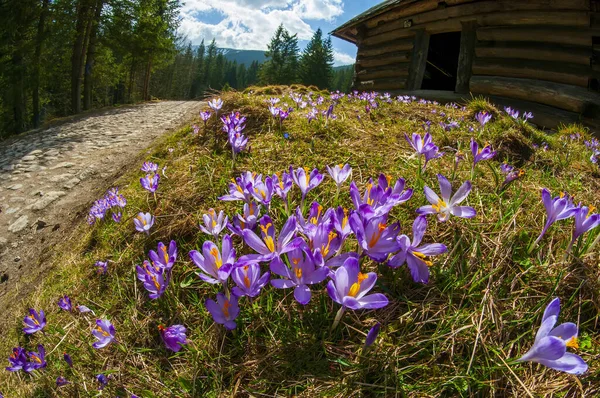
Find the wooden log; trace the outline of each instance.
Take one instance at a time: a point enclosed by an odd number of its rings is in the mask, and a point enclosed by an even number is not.
[[[525,100],[532,101],[583,114],[585,116],[594,116],[600,113],[600,94],[594,93],[582,88],[569,85],[530,79],[499,77],[501,76],[472,76],[470,83],[471,92],[478,94],[495,95]]]
[[[387,90],[404,89],[406,86],[406,79],[379,79],[375,80],[361,81],[358,85],[359,90]]]
[[[393,52],[402,51],[412,50],[413,46],[414,38],[408,38],[406,39],[400,39],[395,41],[390,44],[383,46],[359,46],[358,53],[358,57],[363,57],[378,56],[384,54]]]
[[[503,26],[501,27],[479,27],[477,30],[477,39],[481,41],[497,41],[538,42],[585,46],[590,46],[592,43],[592,31],[588,29],[574,28],[565,28],[541,26]]]
[[[590,78],[596,74],[591,67],[578,64],[559,63],[553,62],[495,58],[481,58],[474,61],[472,70],[474,75],[482,75],[526,78],[544,80],[583,87],[587,87]]]
[[[369,36],[369,33],[367,31],[367,37],[362,41],[362,45],[367,46],[374,46],[379,45],[383,43],[394,42],[403,39],[412,37],[416,34],[414,31],[407,29],[400,29],[377,35]]]
[[[475,52],[477,23],[476,21],[467,21],[462,23],[461,41],[460,45],[457,74],[457,80],[455,88],[455,91],[459,93],[465,93],[469,91],[469,82],[472,72],[472,66]]]
[[[531,12],[526,11],[522,12],[503,12],[480,15],[476,18],[481,26],[522,25],[549,25],[558,26],[581,27],[585,28],[589,27],[590,21],[590,16],[588,12],[574,11],[539,11]]]
[[[420,0],[407,5],[405,1],[404,4],[400,3],[400,7],[388,10],[367,20],[365,23],[368,28],[373,28],[383,23],[399,19],[403,17],[425,12],[425,11],[434,10],[438,7],[438,0]]]
[[[479,42],[475,50],[476,58],[507,58],[546,61],[573,63],[583,65],[590,65],[591,48],[556,45],[549,45],[538,43],[498,42],[494,43],[484,42]]]
[[[356,64],[360,66],[360,70],[371,67],[400,63],[409,61],[410,53],[406,52],[399,52],[383,57],[384,56],[365,58],[361,58],[357,59]]]
[[[423,29],[416,32],[415,39],[409,72],[409,76],[406,87],[411,90],[420,89],[425,71],[429,45],[430,34]]]
[[[387,65],[382,67],[378,67],[366,69],[364,69],[357,73],[357,78],[362,81],[385,78],[395,77],[408,76],[409,72],[408,63],[402,63],[404,64],[391,65]]]

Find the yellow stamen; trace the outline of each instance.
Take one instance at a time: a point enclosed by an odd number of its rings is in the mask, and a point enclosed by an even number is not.
[[[146,221],[143,217],[138,215],[136,218],[141,222],[142,222],[142,223],[144,226],[147,225]]]
[[[217,248],[213,247],[210,251],[210,254],[214,257],[216,266],[218,270],[222,265],[222,260],[220,256],[220,254]]]
[[[270,251],[273,252],[275,251],[275,245],[272,237],[270,236],[266,236],[264,239],[265,244]]]
[[[372,205],[373,205],[374,201],[370,196],[371,190],[373,186],[374,185],[370,183],[368,184],[367,185],[367,204]]]
[[[322,245],[321,250],[322,254],[324,257],[328,255],[330,249],[330,245],[333,239],[335,239],[337,236],[336,232],[332,231],[328,234],[328,241],[327,245]]]
[[[386,175],[386,178],[388,186],[390,186],[392,177],[391,175]]]
[[[29,317],[36,325],[40,325],[38,321],[35,319],[33,315],[29,315]]]
[[[414,251],[411,253],[423,261],[427,266],[431,267],[432,265],[432,261],[428,260],[427,257],[427,256],[420,252]]]
[[[355,297],[358,293],[360,289],[361,285],[361,284],[368,276],[365,274],[359,272],[357,280],[357,282],[353,283],[350,288],[348,292],[348,296]]]
[[[371,248],[376,244],[381,237],[382,233],[386,229],[387,225],[383,223],[379,223],[378,226],[378,232],[374,233],[371,238],[368,245],[370,249]]]
[[[165,263],[165,264],[169,262],[169,257],[168,255],[166,246],[162,246],[163,255]]]
[[[299,267],[295,267],[294,270],[295,274],[298,279],[302,278],[302,269]]]
[[[100,326],[96,326],[96,331],[100,332],[103,336],[109,337],[110,335],[109,333],[103,330]]]
[[[229,307],[232,305],[228,302],[230,301],[225,301],[223,305],[223,312],[226,318],[230,317],[229,316]]]
[[[446,202],[441,199],[440,199],[437,204],[432,205],[432,208],[437,212],[439,213],[443,210],[441,209],[445,209],[447,206]]]
[[[592,205],[590,205],[588,209],[588,214],[587,212],[586,218],[590,217],[592,215],[593,211],[597,210],[596,209],[596,207]]]
[[[567,341],[566,344],[567,347],[578,349],[579,348],[578,339],[577,337],[573,337]]]

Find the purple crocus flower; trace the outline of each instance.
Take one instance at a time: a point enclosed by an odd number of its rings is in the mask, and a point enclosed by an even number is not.
[[[594,209],[595,210],[594,206],[586,207],[588,206],[582,206],[577,209],[574,215],[575,221],[572,236],[571,246],[580,236],[594,228],[600,226],[600,214],[593,214]]]
[[[270,266],[271,272],[284,278],[282,279],[271,279],[271,285],[278,289],[294,287],[294,297],[300,304],[304,305],[308,304],[311,298],[311,292],[308,285],[319,283],[325,280],[329,273],[329,268],[325,266],[320,266],[316,263],[312,254],[307,247],[291,250],[287,255],[290,264],[292,268],[290,269],[281,259],[277,258],[271,262]]]
[[[229,185],[229,195],[226,195],[219,197],[219,200],[228,201],[234,201],[241,200],[247,203],[253,201],[252,188],[255,184],[262,180],[262,175],[257,175],[248,171],[242,173],[241,176],[233,180]]]
[[[248,229],[253,230],[257,224],[258,218],[260,215],[260,206],[253,202],[248,203],[244,203],[243,210],[243,214],[241,215],[238,214],[233,217],[232,222],[228,224],[228,227],[232,233],[241,237],[243,229]]]
[[[237,286],[233,288],[232,292],[239,297],[245,296],[252,297],[256,297],[264,286],[269,282],[269,271],[261,275],[260,265],[257,263],[249,263],[247,264],[238,266],[234,268],[231,275],[233,280]]]
[[[244,242],[259,254],[250,254],[243,257],[239,260],[247,260],[268,261],[301,246],[304,242],[302,238],[298,237],[294,238],[297,225],[296,217],[292,216],[288,218],[277,237],[276,230],[270,217],[266,215],[259,220],[260,236],[247,228],[242,231]]]
[[[365,349],[371,346],[375,341],[380,331],[381,324],[377,323],[370,329],[366,337],[364,347]]]
[[[490,145],[486,144],[484,148],[480,148],[477,142],[471,137],[470,147],[473,157],[473,166],[474,166],[481,161],[492,159],[496,155],[496,151],[493,151]]]
[[[39,344],[37,347],[39,352],[28,352],[27,354],[28,358],[28,362],[24,366],[23,370],[29,373],[34,370],[45,368],[47,364],[45,358],[45,350],[43,345]]]
[[[141,171],[148,173],[157,173],[159,167],[158,164],[151,162],[145,161],[147,162],[144,162],[141,168]]]
[[[280,108],[276,107],[272,105],[269,105],[268,109],[272,116],[275,117],[279,117],[279,114]]]
[[[108,263],[107,261],[95,261],[97,262],[93,265],[96,267],[97,267],[97,273],[101,275],[103,275],[107,273]]]
[[[96,319],[96,327],[92,330],[92,334],[99,340],[91,345],[97,349],[103,348],[115,340],[115,329],[113,324],[109,321],[105,319]]]
[[[228,299],[223,293],[218,293],[216,302],[211,299],[206,299],[205,305],[207,309],[216,323],[224,325],[226,329],[231,330],[235,329],[237,326],[235,320],[239,314],[240,310],[238,304],[238,297],[232,293]]]
[[[272,177],[272,183],[274,190],[275,195],[279,196],[284,202],[287,207],[288,199],[288,194],[291,189],[293,185],[293,180],[290,174],[283,172],[281,175],[275,174]]]
[[[409,269],[414,281],[420,283],[427,283],[430,275],[429,267],[432,266],[432,261],[428,260],[427,257],[434,256],[447,252],[447,247],[439,243],[426,244],[419,246],[421,242],[427,226],[427,222],[425,214],[416,218],[412,226],[413,234],[412,243],[409,237],[405,235],[400,235],[397,239],[401,251],[389,259],[388,265],[395,268],[407,263]]]
[[[121,220],[122,216],[122,212],[118,211],[117,212],[111,214],[113,221],[116,221],[114,222],[119,223]]]
[[[248,142],[248,138],[240,132],[233,133],[228,133],[228,141],[232,149],[232,151],[235,161],[235,155],[238,154],[246,149]]]
[[[69,384],[69,382],[62,376],[58,376],[56,380],[56,386],[59,387]]]
[[[420,134],[413,133],[411,138],[405,133],[405,138],[407,142],[408,142],[418,155],[423,155],[431,149],[434,145],[432,141],[431,134],[427,132],[422,138]]]
[[[224,235],[222,241],[222,251],[212,241],[205,241],[202,250],[202,255],[199,251],[193,250],[188,253],[193,263],[202,271],[197,275],[204,281],[213,284],[221,283],[226,284],[232,270],[236,261],[236,252],[232,245],[230,235]]]
[[[368,256],[375,261],[384,262],[390,253],[397,251],[400,248],[396,238],[400,230],[400,226],[397,222],[389,226],[387,224],[387,215],[371,217],[364,222],[358,212],[353,212],[349,220],[350,226],[355,234],[360,247],[364,252]]]
[[[108,377],[107,377],[103,374],[99,374],[95,376],[95,377],[98,383],[99,383],[98,390],[103,390],[108,384]]]
[[[532,112],[524,112],[522,118],[523,116],[524,121],[527,122],[528,120],[533,118],[534,116]]]
[[[315,168],[309,174],[308,168],[299,168],[295,170],[290,166],[290,172],[293,180],[300,189],[302,194],[302,201],[306,197],[307,193],[318,186],[323,180],[323,175]]]
[[[578,208],[573,203],[570,197],[561,192],[559,196],[552,198],[549,190],[543,187],[542,192],[542,200],[547,213],[547,219],[544,227],[541,233],[534,243],[534,245],[538,244],[549,228],[554,222],[572,217],[578,212]]]
[[[64,354],[63,352],[63,358],[65,361],[69,366],[69,367],[73,367],[73,362],[71,356],[65,352]]]
[[[152,193],[156,192],[159,183],[160,177],[160,175],[156,173],[157,174],[148,174],[144,177],[140,178],[140,182],[143,188]]]
[[[376,273],[370,272],[365,274],[360,272],[360,268],[358,259],[351,257],[345,261],[343,265],[336,269],[327,285],[327,292],[331,299],[345,308],[349,308],[354,310],[363,309],[377,309],[386,306],[389,302],[385,295],[378,293],[367,295],[376,283],[377,277]]]
[[[335,230],[339,236],[342,241],[343,242],[347,237],[353,233],[352,229],[349,223],[349,213],[348,209],[342,208],[340,205],[333,213],[331,218],[334,226]]]
[[[274,193],[273,180],[271,176],[267,176],[264,181],[257,181],[253,186],[252,194],[255,200],[268,208],[270,205],[271,199]]]
[[[298,230],[306,235],[307,237],[312,238],[314,235],[318,226],[324,222],[329,222],[333,211],[329,209],[323,213],[323,206],[316,201],[311,204],[308,216],[306,220],[304,218],[301,210],[299,206],[296,210],[296,218],[298,222]]]
[[[475,115],[475,119],[479,122],[482,127],[486,125],[491,119],[492,117],[492,115],[486,111],[480,111]]]
[[[507,185],[511,182],[521,177],[525,174],[525,171],[521,169],[517,169],[513,166],[505,163],[503,163],[500,167],[501,172],[505,175],[505,179],[502,184],[502,186],[506,186]]]
[[[176,261],[177,257],[177,246],[175,241],[172,239],[168,247],[161,242],[158,243],[157,248],[157,252],[150,250],[149,253],[149,257],[152,263],[155,267],[159,267],[165,269],[171,269]]]
[[[151,263],[145,260],[141,266],[136,266],[137,278],[143,283],[144,287],[149,293],[149,299],[155,299],[160,298],[166,290],[170,281],[171,274],[170,269],[162,268],[154,263]]]
[[[360,212],[362,218],[366,217],[387,215],[392,207],[404,203],[412,197],[413,189],[405,189],[405,181],[402,177],[395,181],[394,187],[391,187],[391,177],[380,173],[377,184],[374,184],[373,179],[370,178],[362,198],[354,181],[350,185],[350,194],[356,210]]]
[[[517,360],[520,361],[529,361],[538,363],[556,370],[578,375],[587,371],[588,366],[580,356],[566,351],[567,347],[578,348],[578,327],[573,323],[567,322],[555,327],[560,311],[560,302],[559,298],[554,298],[546,308],[544,312],[541,325],[536,335],[535,340],[533,345],[527,353]]]
[[[309,123],[313,120],[315,120],[317,119],[319,114],[317,109],[313,107],[312,109],[308,111],[307,115],[306,115],[308,123]]]
[[[463,218],[472,218],[476,216],[476,210],[469,206],[457,206],[466,199],[471,190],[471,181],[466,181],[452,196],[452,185],[442,174],[437,175],[441,193],[441,198],[430,188],[427,186],[424,187],[425,196],[431,205],[422,206],[417,211],[418,214],[437,214],[438,220],[444,222],[452,215]]]
[[[210,111],[201,111],[199,114],[200,118],[204,123],[206,126],[206,123],[210,118],[212,115]]]
[[[66,311],[71,311],[72,308],[72,304],[70,298],[66,295],[65,295],[59,299],[58,302],[58,306],[62,309]]]
[[[173,325],[166,328],[161,325],[158,326],[162,338],[165,345],[168,349],[175,352],[179,352],[183,345],[187,344],[186,332],[186,328],[182,325]]]
[[[90,311],[93,315],[94,313],[91,309],[84,305],[80,305],[76,306],[77,310],[81,313],[90,313]]]
[[[424,169],[425,169],[429,161],[440,158],[444,155],[445,152],[439,152],[439,148],[437,145],[433,145],[429,150],[425,152],[425,162],[423,168]]]
[[[32,334],[37,332],[41,330],[45,327],[46,323],[46,319],[44,311],[40,309],[39,314],[35,309],[29,308],[29,315],[24,318],[23,321],[24,325],[23,332],[27,334]]]
[[[133,219],[136,230],[140,232],[145,232],[149,236],[149,229],[153,226],[155,219],[150,213],[145,213],[141,212]]]
[[[328,172],[331,177],[335,182],[339,190],[340,186],[348,179],[352,171],[351,167],[347,164],[343,165],[339,164],[341,165],[336,165],[332,167],[326,166]]]
[[[203,225],[199,225],[200,230],[205,233],[212,236],[217,239],[222,230],[226,227],[228,221],[228,217],[224,215],[224,213],[222,210],[217,214],[214,209],[210,208],[208,211],[208,214],[203,214],[204,227]]]
[[[219,98],[214,98],[216,99],[213,99],[208,102],[208,106],[216,112],[221,109],[223,105],[223,101]]]
[[[5,368],[7,371],[14,372],[21,370],[25,370],[26,365],[27,366],[28,362],[25,349],[21,347],[15,347],[10,355],[8,359],[10,366]]]
[[[517,119],[519,118],[519,111],[510,107],[504,107],[505,112],[511,117],[516,120]]]

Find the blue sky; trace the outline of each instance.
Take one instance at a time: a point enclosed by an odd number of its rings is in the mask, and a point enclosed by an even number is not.
[[[369,8],[379,3],[382,0],[185,0],[181,12],[181,21],[180,32],[194,44],[199,44],[202,39],[208,42],[215,38],[219,47],[258,50],[266,50],[268,42],[279,24],[283,23],[287,30],[298,35],[300,47],[304,47],[316,29],[320,28],[326,33]],[[335,65],[353,64],[357,48],[352,44],[333,37]]]

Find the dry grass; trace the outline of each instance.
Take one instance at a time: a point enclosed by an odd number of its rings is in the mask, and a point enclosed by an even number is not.
[[[118,183],[128,200],[124,221],[119,225],[108,223],[92,228],[82,224],[79,235],[56,258],[56,271],[49,275],[40,291],[25,301],[13,317],[15,327],[5,331],[1,352],[7,353],[18,344],[32,348],[41,341],[49,352],[47,369],[32,376],[4,373],[0,387],[7,397],[96,396],[95,374],[111,374],[107,395],[154,397],[231,396],[312,396],[360,397],[381,395],[406,397],[471,396],[597,396],[600,392],[598,312],[600,287],[598,247],[577,258],[562,259],[573,221],[556,223],[531,256],[526,251],[543,226],[544,212],[539,193],[542,187],[576,194],[577,200],[598,206],[599,181],[581,141],[559,138],[583,129],[569,125],[553,136],[513,121],[476,99],[464,110],[430,104],[386,104],[366,115],[363,104],[343,102],[336,107],[337,121],[307,123],[303,111],[296,111],[283,124],[291,139],[285,139],[271,119],[264,99],[290,91],[288,87],[270,87],[222,94],[227,112],[237,110],[248,117],[247,130],[253,149],[233,166],[223,139],[213,139],[220,126],[212,119],[202,137],[194,137],[187,128],[160,142],[148,159],[168,167],[155,201],[139,188],[140,172],[127,174]],[[475,134],[480,142],[490,141],[499,151],[498,160],[479,165],[469,203],[479,212],[475,220],[454,219],[442,224],[431,219],[425,240],[446,243],[449,253],[436,259],[428,285],[415,284],[404,267],[396,270],[369,261],[363,265],[381,275],[376,289],[389,296],[391,304],[382,310],[347,313],[340,328],[329,332],[337,308],[326,295],[324,285],[314,286],[312,303],[302,309],[289,292],[267,288],[252,302],[243,300],[237,330],[231,334],[213,323],[203,304],[206,298],[215,296],[217,289],[200,281],[186,254],[207,239],[196,226],[210,206],[233,215],[241,209],[239,203],[218,202],[217,197],[225,193],[230,179],[246,169],[266,175],[299,166],[324,168],[326,164],[351,163],[354,179],[361,188],[381,172],[406,179],[416,195],[391,213],[409,235],[415,209],[425,203],[423,185],[437,189],[436,172],[451,176],[454,163],[452,147],[467,151],[470,137]],[[538,366],[513,362],[531,346],[544,306],[556,295],[563,301],[561,319],[579,323],[581,336],[579,352],[591,367],[580,379]],[[180,251],[171,285],[162,298],[152,302],[135,278],[134,265],[141,262],[158,241],[176,240]],[[70,294],[75,304],[84,304],[115,323],[119,343],[100,350],[91,349],[90,325],[95,318],[61,312],[55,303],[62,294]],[[431,121],[434,140],[447,152],[444,158],[433,161],[419,178],[417,162],[404,138],[404,133],[420,132],[426,120]],[[190,344],[178,354],[167,352],[161,344],[156,325],[179,323],[186,325]],[[20,332],[20,320],[29,306],[48,310],[47,332],[28,339]],[[498,194],[498,161],[507,161],[527,170],[525,176]],[[158,219],[150,237],[135,232],[130,218],[140,211],[151,211]],[[308,196],[327,207],[334,204],[335,186],[329,179]],[[361,349],[367,330],[378,321],[383,329],[374,349],[364,354]],[[474,111],[484,108],[496,115],[493,122],[480,132],[473,120]],[[108,276],[96,276],[93,264],[98,259],[111,259]],[[470,176],[470,165],[461,163],[454,180],[455,187]],[[439,126],[439,121],[460,120],[461,127],[446,133]],[[76,367],[69,369],[61,359],[63,350],[72,354]],[[58,390],[54,384],[60,374],[73,383]],[[271,215],[281,226],[284,211],[276,205]],[[340,195],[341,205],[351,206],[348,195]],[[550,150],[533,149],[547,141]],[[598,230],[582,243],[587,248]],[[311,91],[297,86],[297,92]]]

